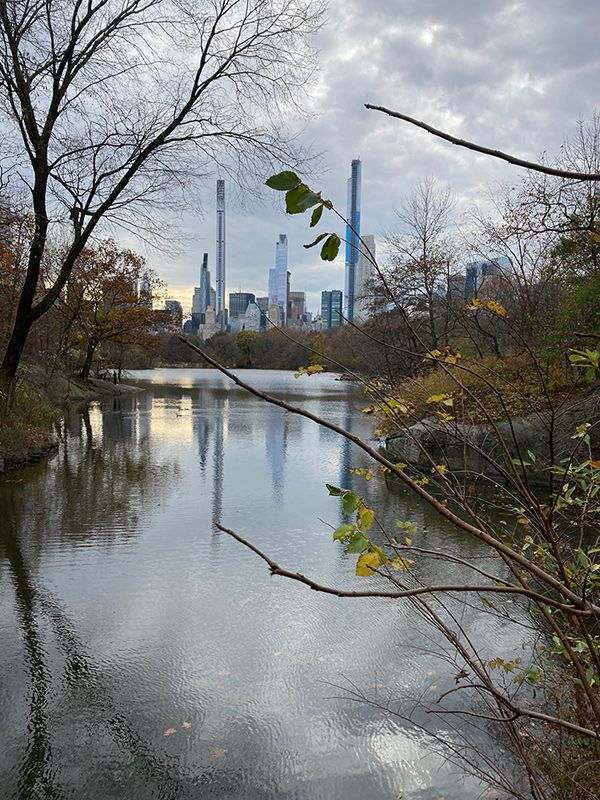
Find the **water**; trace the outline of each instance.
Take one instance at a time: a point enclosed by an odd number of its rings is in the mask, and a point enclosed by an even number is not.
[[[0,480],[0,730],[4,747],[0,755],[0,798],[76,798],[80,800],[198,798],[261,800],[392,800],[401,790],[406,800],[475,800],[482,787],[472,779],[462,781],[443,759],[429,750],[425,736],[379,708],[350,701],[342,687],[354,686],[381,705],[397,698],[433,698],[453,685],[453,666],[432,658],[432,641],[408,605],[387,599],[340,599],[270,574],[265,562],[213,526],[217,521],[235,530],[282,565],[331,586],[363,589],[373,580],[354,577],[355,556],[346,556],[330,533],[342,519],[338,498],[328,497],[325,482],[357,489],[383,520],[412,519],[422,547],[443,547],[473,558],[479,549],[404,493],[390,491],[381,475],[367,483],[348,469],[369,463],[365,456],[335,434],[250,396],[213,370],[158,370],[133,376],[146,391],[70,412],[65,419],[61,447],[55,458]],[[372,423],[360,415],[363,393],[328,374],[295,381],[290,373],[243,371],[245,380],[367,437]],[[471,629],[491,655],[504,655],[518,646],[501,622],[484,624],[474,611]],[[437,561],[435,580],[456,579],[456,569]],[[434,723],[440,736],[450,736],[443,720]]]

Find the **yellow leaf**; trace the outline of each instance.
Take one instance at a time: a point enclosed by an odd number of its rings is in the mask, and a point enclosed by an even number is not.
[[[191,723],[187,722],[183,722],[182,727],[185,728],[191,728]]]
[[[406,572],[411,564],[415,562],[413,560],[399,557],[389,561],[395,571],[401,571]]]
[[[406,536],[405,541],[407,545],[411,545],[412,543],[412,539]]]
[[[517,521],[522,524],[529,524],[529,520],[528,519],[524,517],[520,517]]]
[[[356,572],[357,576],[369,577],[373,574],[373,570],[379,567],[380,561],[378,553],[368,552],[361,555],[357,561]]]
[[[588,461],[588,464],[594,468],[596,469],[600,469],[600,461]]]
[[[164,736],[168,736],[177,732],[175,728],[171,728],[166,731],[165,730]]]

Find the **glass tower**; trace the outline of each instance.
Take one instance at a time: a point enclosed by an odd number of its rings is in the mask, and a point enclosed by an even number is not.
[[[355,303],[357,292],[357,267],[359,256],[359,248],[361,193],[361,159],[354,159],[351,165],[351,175],[348,182],[346,248],[345,283],[345,296],[344,311],[346,318],[350,321],[354,321],[355,311]]]

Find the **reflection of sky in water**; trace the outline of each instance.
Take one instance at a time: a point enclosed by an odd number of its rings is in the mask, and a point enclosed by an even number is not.
[[[407,605],[384,600],[346,600],[315,593],[295,583],[272,577],[258,557],[213,528],[218,519],[252,541],[278,562],[331,585],[354,587],[354,560],[332,542],[331,527],[342,519],[338,499],[328,497],[325,482],[354,486],[385,520],[413,519],[423,547],[449,547],[468,558],[482,552],[403,493],[391,492],[379,476],[367,485],[347,470],[368,463],[351,445],[310,422],[260,402],[210,370],[159,370],[135,376],[152,384],[152,391],[91,405],[85,413],[65,417],[63,445],[56,458],[22,473],[22,482],[0,482],[0,510],[7,522],[0,548],[0,647],[3,655],[0,727],[8,745],[0,759],[0,797],[9,798],[54,791],[56,797],[115,798],[296,798],[300,800],[385,800],[401,791],[412,800],[473,800],[479,791],[474,784],[458,785],[441,759],[429,754],[421,737],[374,708],[340,699],[343,691],[332,686],[355,684],[374,698],[431,697],[453,685],[453,667],[430,657],[432,643]],[[366,436],[371,422],[360,417],[361,392],[326,375],[294,381],[290,374],[244,371],[245,379]],[[480,612],[465,612],[484,647],[503,657],[520,647],[513,630],[480,621]],[[433,579],[444,581],[461,573],[439,562]]]

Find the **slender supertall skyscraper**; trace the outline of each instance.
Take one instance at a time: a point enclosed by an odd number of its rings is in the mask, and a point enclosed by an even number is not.
[[[200,313],[205,314],[207,309],[210,304],[210,272],[208,269],[208,253],[204,253],[202,265],[200,273]]]
[[[344,313],[349,321],[354,321],[355,311],[355,303],[357,291],[357,267],[359,256],[360,215],[361,195],[361,162],[358,158],[351,163],[351,175],[348,181],[346,248],[345,291]]]
[[[225,303],[225,180],[217,180],[217,220],[216,243],[216,320],[223,332],[226,326]]]

